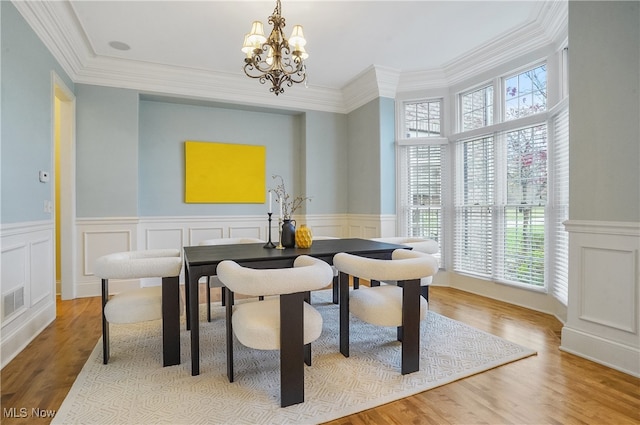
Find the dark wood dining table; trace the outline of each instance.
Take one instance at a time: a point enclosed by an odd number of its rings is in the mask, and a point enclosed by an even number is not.
[[[397,249],[411,249],[407,246],[355,238],[331,239],[313,241],[311,248],[289,248],[283,249],[265,248],[263,243],[224,245],[194,246],[184,247],[185,277],[185,286],[187,313],[187,329],[190,329],[192,373],[193,377],[200,374],[199,313],[199,280],[203,277],[216,275],[217,265],[224,260],[232,260],[246,267],[261,269],[292,267],[296,256],[307,255],[321,259],[332,266],[334,254],[343,252],[370,258],[385,259],[390,259],[393,251]],[[334,284],[334,300],[337,299],[338,286]]]

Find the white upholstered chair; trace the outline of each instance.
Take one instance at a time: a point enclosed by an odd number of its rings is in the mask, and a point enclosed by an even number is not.
[[[391,260],[374,259],[343,253],[335,254],[333,262],[339,271],[340,309],[340,351],[345,357],[349,357],[349,313],[368,323],[380,326],[392,326],[398,329],[397,335],[402,344],[401,363],[401,374],[407,374],[419,370],[420,338],[420,321],[426,316],[427,302],[420,294],[420,279],[434,275],[438,269],[438,262],[433,256],[421,252],[403,249],[393,251]],[[385,285],[349,291],[349,275],[354,277],[382,281],[396,281],[397,285]]]
[[[311,343],[320,336],[322,329],[322,315],[306,301],[309,292],[325,287],[332,279],[333,274],[330,266],[324,261],[305,255],[296,258],[292,268],[262,270],[247,268],[229,260],[221,262],[217,267],[218,276],[226,288],[227,294],[226,314],[227,336],[227,374],[230,382],[234,381],[233,356],[233,335],[235,334],[240,343],[248,347],[261,350],[280,350],[281,386],[281,407],[304,402],[304,363],[311,365]],[[231,303],[234,293],[271,296],[260,302]]]
[[[384,238],[372,238],[372,240],[389,243],[410,246],[415,251],[417,251],[432,255],[439,261],[440,254],[439,253],[439,246],[437,241],[430,239],[415,237],[386,237]],[[421,279],[421,295],[428,301],[429,299],[429,286],[432,282],[433,276],[429,276]],[[371,282],[372,286],[377,286],[380,282]]]
[[[260,243],[264,243],[264,241],[258,238],[242,237],[240,238],[219,238],[209,239],[201,241],[199,245],[226,245],[237,244]],[[225,305],[225,298],[223,286],[218,277],[216,276],[207,276],[207,283],[206,299],[207,307],[207,321],[211,323],[211,288],[221,288],[221,293],[222,305]]]
[[[179,341],[179,317],[182,310],[179,289],[179,277],[182,266],[182,261],[179,250],[171,249],[120,252],[102,256],[95,261],[94,274],[102,279],[102,321],[103,343],[103,363],[107,364],[110,356],[109,339],[109,324],[126,324],[163,319],[163,366],[179,364],[180,360]],[[138,279],[153,277],[162,277],[162,286],[143,287],[121,292],[110,298],[108,285],[109,279]],[[167,300],[163,305],[163,297],[170,297],[173,301]]]

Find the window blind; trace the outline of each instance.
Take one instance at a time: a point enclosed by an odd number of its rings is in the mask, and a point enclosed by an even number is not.
[[[506,151],[506,175],[502,176],[507,196],[499,196],[505,200],[500,206],[499,223],[496,230],[498,236],[496,241],[499,247],[495,272],[497,279],[543,287],[545,283],[545,212],[547,204],[547,168],[547,125],[540,125],[508,132],[504,135]]]
[[[554,186],[553,195],[551,199],[550,217],[551,235],[552,242],[550,252],[550,283],[552,295],[564,305],[568,305],[568,256],[569,246],[568,233],[564,227],[564,221],[569,220],[569,107],[565,107],[551,118],[550,130],[551,128],[550,142],[553,154],[551,157]]]
[[[428,238],[436,241],[441,245],[442,219],[442,167],[445,145],[434,144],[430,145],[412,145],[403,147],[406,167],[404,179],[407,184],[403,185],[405,192],[403,205],[405,222],[408,236]]]
[[[493,136],[457,143],[457,156],[460,160],[456,173],[455,217],[454,260],[454,270],[486,276],[491,276],[493,261],[493,245],[492,241],[493,227],[493,211],[495,187],[494,183],[495,171],[494,164],[495,160]]]

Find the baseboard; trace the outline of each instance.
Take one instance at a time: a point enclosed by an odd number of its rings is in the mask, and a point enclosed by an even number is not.
[[[56,319],[56,308],[55,301],[44,305],[41,309],[35,312],[9,335],[3,333],[0,349],[1,363],[1,367],[3,368],[10,362],[34,339],[49,325]]]
[[[562,330],[562,343],[559,350],[561,350],[631,375],[636,377],[640,377],[640,349],[625,345],[574,329],[565,326]]]

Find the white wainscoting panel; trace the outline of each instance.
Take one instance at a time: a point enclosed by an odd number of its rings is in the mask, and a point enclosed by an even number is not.
[[[201,241],[211,239],[219,239],[223,237],[224,231],[223,227],[191,227],[189,230],[189,235],[187,236],[188,244],[189,246],[197,245],[197,243],[191,241],[198,241],[198,243]]]
[[[569,232],[569,301],[567,322],[563,329],[561,349],[595,361],[636,376],[640,375],[640,223],[624,223],[568,221],[565,226]]]
[[[101,292],[101,285],[99,277],[95,276],[93,270],[93,265],[96,259],[104,255],[113,253],[141,249],[145,249],[138,242],[138,218],[93,218],[91,219],[76,219],[76,225],[77,247],[78,253],[76,264],[80,265],[76,273],[76,296],[81,297],[99,296]],[[118,280],[108,285],[111,293],[119,292],[125,289],[139,286],[139,280]]]
[[[185,238],[184,229],[180,227],[174,228],[158,229],[154,228],[152,229],[146,228],[144,237],[140,240],[144,241],[144,249],[148,250],[151,249],[178,248],[182,246],[182,242]]]
[[[0,297],[1,336],[0,341],[1,364],[3,368],[48,325],[56,318],[54,255],[54,225],[51,221],[3,225],[1,231],[1,247],[0,262],[1,266]]]
[[[33,307],[46,300],[55,300],[55,285],[51,285],[52,276],[56,276],[53,264],[53,259],[54,243],[51,235],[43,235],[44,237],[32,240],[30,244],[29,262],[30,264],[29,307]]]
[[[582,246],[581,251],[581,276],[579,276],[581,285],[580,310],[579,319],[587,321],[634,334],[637,334],[637,289],[634,285],[633,279],[637,265],[637,254],[634,250],[608,249]]]
[[[395,215],[354,214],[350,214],[348,217],[348,237],[370,239],[368,238],[387,237],[396,236],[396,219]]]
[[[297,217],[297,225],[305,224],[311,228],[313,236],[339,237],[347,237],[348,233],[347,229],[348,221],[348,216],[345,214],[329,214],[323,215],[316,214],[312,215],[307,215],[303,217]]]

